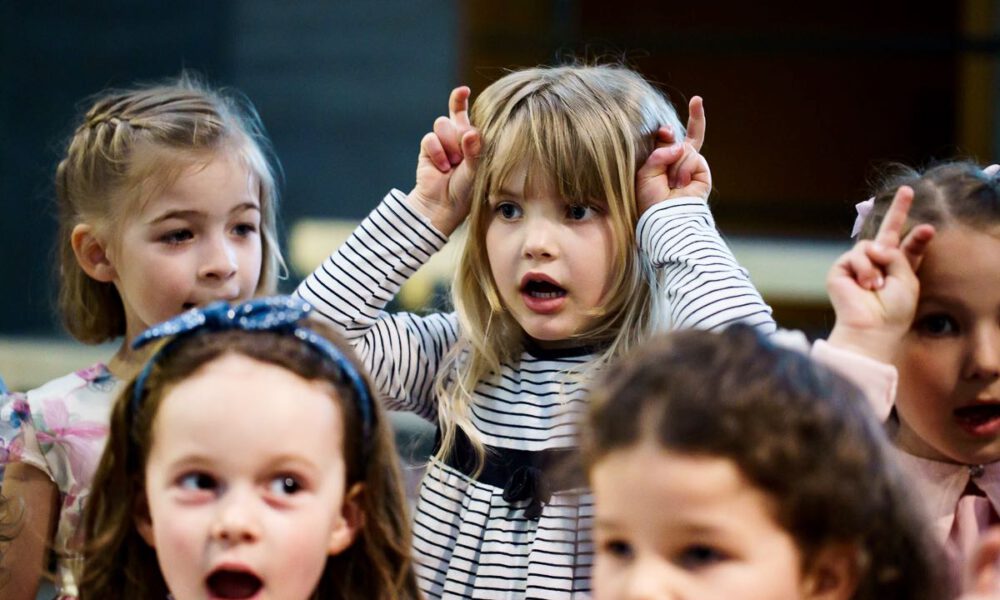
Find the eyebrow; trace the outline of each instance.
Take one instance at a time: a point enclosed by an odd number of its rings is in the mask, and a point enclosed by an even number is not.
[[[621,527],[621,523],[615,520],[608,519],[595,519],[593,523],[594,529],[600,528],[611,529],[617,529]]]
[[[149,225],[153,225],[171,219],[179,219],[192,220],[204,214],[202,211],[192,210],[170,210],[160,215],[149,221]],[[244,202],[234,207],[229,211],[229,215],[235,214],[249,210],[255,210],[260,212],[260,208],[257,204],[250,202]]]
[[[965,306],[965,302],[960,296],[942,293],[935,290],[925,295],[920,295],[918,299],[918,303],[932,303],[951,306]]]

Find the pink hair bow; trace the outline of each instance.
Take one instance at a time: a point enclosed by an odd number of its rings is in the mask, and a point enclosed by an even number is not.
[[[875,197],[872,197],[864,201],[860,202],[855,205],[857,216],[852,228],[851,237],[855,238],[859,235],[864,223],[874,206]],[[988,176],[995,176],[1000,170],[1000,164],[993,164],[984,168],[983,171]]]
[[[855,207],[857,212],[857,216],[852,228],[851,237],[855,238],[859,235],[864,223],[874,206],[875,197],[872,197],[864,201],[856,203]]]

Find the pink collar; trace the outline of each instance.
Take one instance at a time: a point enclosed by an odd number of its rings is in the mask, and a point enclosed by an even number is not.
[[[989,463],[985,465],[963,465],[938,461],[922,458],[897,450],[896,452],[900,466],[919,488],[920,498],[934,525],[935,532],[939,540],[947,540],[953,525],[958,502],[970,479],[984,492],[995,510],[1000,514],[1000,462]]]

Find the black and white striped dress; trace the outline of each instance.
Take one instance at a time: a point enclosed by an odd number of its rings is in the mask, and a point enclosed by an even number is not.
[[[529,347],[515,363],[503,365],[500,377],[477,384],[472,421],[492,453],[485,474],[473,479],[458,459],[432,462],[422,483],[414,528],[417,573],[423,590],[430,597],[517,598],[563,598],[588,592],[593,551],[590,535],[593,503],[584,491],[558,491],[537,502],[538,495],[516,493],[517,485],[496,480],[526,472],[517,465],[574,447],[577,421],[585,407],[587,364],[597,356],[586,348],[547,352]],[[390,409],[412,411],[435,424],[438,415],[433,385],[441,360],[460,334],[455,314],[416,315],[407,313],[387,314],[383,309],[404,282],[447,241],[406,202],[404,194],[394,189],[342,246],[299,286],[297,293],[337,326],[354,344]],[[640,249],[663,273],[671,320],[675,327],[719,328],[738,320],[771,332],[775,328],[769,310],[717,232],[707,205],[696,198],[664,202],[646,211],[636,227]]]

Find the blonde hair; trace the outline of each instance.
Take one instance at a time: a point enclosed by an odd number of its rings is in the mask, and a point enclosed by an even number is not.
[[[189,166],[206,164],[221,153],[230,153],[254,176],[261,208],[262,265],[256,293],[267,294],[274,292],[279,273],[286,268],[277,241],[276,218],[278,199],[274,168],[268,156],[269,145],[257,114],[249,101],[207,87],[187,73],[164,83],[103,92],[93,103],[68,143],[65,155],[56,169],[56,191],[58,206],[59,306],[66,329],[82,343],[99,343],[125,334],[125,315],[122,301],[114,284],[96,281],[87,275],[77,262],[71,243],[71,233],[76,225],[87,222],[104,234],[112,234],[122,218],[157,190],[170,186]]]
[[[537,67],[510,73],[487,87],[472,105],[471,122],[481,133],[483,144],[473,186],[467,238],[451,290],[463,336],[446,357],[437,381],[442,442],[437,456],[447,456],[459,427],[470,439],[482,462],[484,447],[470,419],[474,386],[483,378],[499,372],[501,363],[513,359],[523,349],[524,333],[503,304],[492,275],[484,241],[490,213],[488,201],[521,165],[527,167],[528,181],[548,178],[561,197],[599,205],[607,209],[615,253],[609,274],[611,278],[606,304],[592,315],[598,319],[594,329],[577,334],[582,343],[598,343],[605,347],[597,366],[629,350],[648,334],[657,315],[663,314],[651,289],[657,282],[640,261],[634,232],[638,218],[635,194],[635,173],[655,147],[655,131],[666,124],[682,139],[685,130],[667,98],[635,72],[619,65]]]

